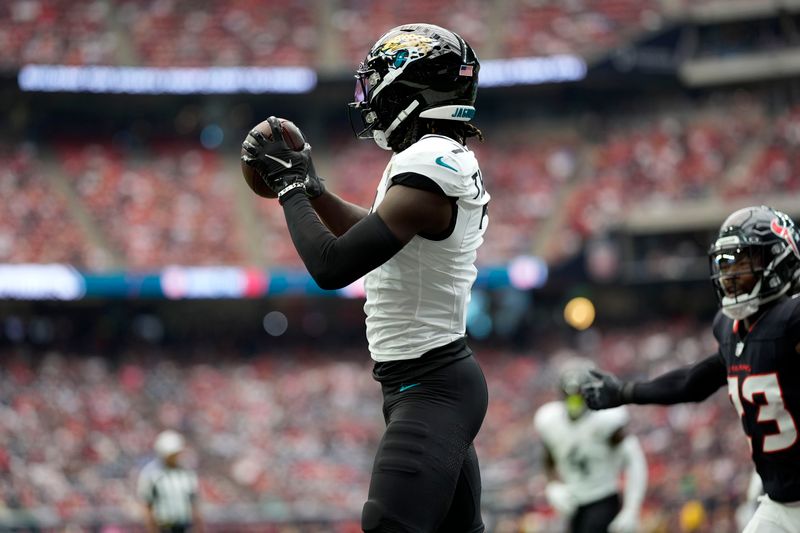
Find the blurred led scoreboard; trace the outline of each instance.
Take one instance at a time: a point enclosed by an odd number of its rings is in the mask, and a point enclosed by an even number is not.
[[[203,298],[207,299],[224,298],[236,299],[291,295],[332,296],[351,298],[364,298],[363,279],[346,287],[332,291],[320,289],[305,270],[279,269],[267,270],[227,266],[169,266],[155,272],[116,272],[98,273],[82,272],[69,265],[57,264],[0,264],[0,299],[23,300],[61,300],[66,301],[93,298],[127,299],[146,298],[179,300]],[[521,290],[535,289],[544,285],[548,276],[547,266],[541,259],[523,255],[504,265],[479,268],[475,285],[477,289],[491,290],[511,287]]]

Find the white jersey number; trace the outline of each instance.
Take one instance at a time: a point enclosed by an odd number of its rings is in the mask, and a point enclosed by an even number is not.
[[[591,460],[582,453],[579,446],[573,446],[570,450],[566,457],[567,462],[573,470],[579,473],[583,477],[589,477]]]
[[[730,398],[740,417],[744,416],[744,410],[742,399],[750,403],[758,406],[757,422],[775,422],[778,429],[777,433],[765,435],[763,442],[763,450],[766,454],[785,450],[794,445],[797,440],[797,431],[794,419],[791,413],[785,409],[782,392],[776,373],[747,376],[741,384],[741,393],[740,395],[739,378],[735,376],[728,376],[728,386]],[[754,400],[756,395],[761,395],[764,403],[758,403]]]

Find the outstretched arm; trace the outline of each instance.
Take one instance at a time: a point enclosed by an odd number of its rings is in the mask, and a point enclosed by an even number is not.
[[[722,361],[718,355],[715,354],[694,364],[667,373],[650,381],[634,383],[631,392],[631,403],[640,404],[671,404],[687,402],[702,402],[727,383],[727,371]]]
[[[581,390],[588,406],[593,409],[604,409],[630,403],[639,404],[660,404],[665,405],[688,402],[701,402],[727,383],[727,371],[719,356],[715,354],[694,364],[671,371],[649,381],[643,382],[623,382],[611,374],[595,371],[591,371],[596,379],[584,384]]]

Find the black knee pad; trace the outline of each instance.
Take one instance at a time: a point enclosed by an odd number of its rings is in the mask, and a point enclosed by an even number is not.
[[[383,506],[377,501],[373,500],[369,500],[363,505],[361,524],[362,530],[367,533],[409,533],[411,530],[394,520],[387,517]]]
[[[364,505],[362,511],[361,525],[364,531],[375,531],[379,526],[384,514],[384,510],[381,504],[373,500],[368,500]]]

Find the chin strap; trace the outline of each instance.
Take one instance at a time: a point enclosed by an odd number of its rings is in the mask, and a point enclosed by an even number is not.
[[[417,100],[413,100],[404,110],[400,112],[393,122],[384,130],[374,130],[373,134],[373,138],[378,146],[386,150],[391,150],[388,140],[392,133],[421,103]]]

